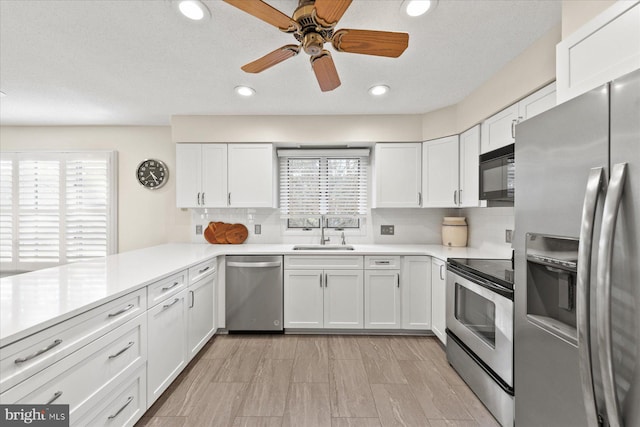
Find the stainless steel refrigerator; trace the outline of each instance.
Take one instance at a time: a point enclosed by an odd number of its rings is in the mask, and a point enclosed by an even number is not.
[[[515,341],[514,355],[515,423],[517,427],[540,426],[640,426],[640,69],[558,106],[517,126],[515,150],[516,177],[515,216]]]

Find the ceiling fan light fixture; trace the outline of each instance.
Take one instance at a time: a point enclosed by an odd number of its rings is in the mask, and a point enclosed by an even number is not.
[[[402,8],[407,15],[413,17],[421,16],[428,12],[433,10],[437,4],[437,0],[404,0],[402,4]]]
[[[372,86],[369,90],[369,93],[373,96],[381,96],[387,93],[390,89],[390,87],[386,85],[374,85],[376,86]]]
[[[179,11],[186,17],[192,20],[199,21],[204,19],[210,17],[210,12],[205,4],[198,0],[181,0],[178,4]]]
[[[247,86],[236,86],[234,89],[237,94],[244,97],[249,97],[254,95],[256,91],[252,88]]]

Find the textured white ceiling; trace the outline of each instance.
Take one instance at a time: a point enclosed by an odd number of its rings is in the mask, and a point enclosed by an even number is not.
[[[554,26],[560,23],[560,0],[441,0],[433,14],[413,19],[400,13],[401,1],[355,0],[336,27],[409,32],[409,47],[401,57],[396,59],[332,52],[343,85],[331,92],[321,93],[311,69],[307,55],[303,53],[259,74],[245,74],[239,67],[283,45],[295,43],[293,37],[219,0],[206,1],[213,18],[204,22],[192,22],[178,14],[175,2],[168,0],[0,0],[0,90],[8,95],[0,99],[0,124],[8,125],[169,125],[171,115],[210,115],[413,114],[426,112],[457,103]],[[289,16],[297,6],[297,0],[266,0]],[[374,84],[390,85],[391,93],[374,100],[366,91]],[[257,91],[253,98],[239,98],[232,88],[241,84],[252,86]]]

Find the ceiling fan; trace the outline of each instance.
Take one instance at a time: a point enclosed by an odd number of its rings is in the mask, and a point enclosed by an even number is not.
[[[322,92],[334,90],[341,84],[335,65],[329,51],[323,48],[324,43],[330,42],[336,51],[398,58],[408,46],[409,35],[405,33],[367,30],[347,29],[335,30],[335,26],[353,0],[299,0],[299,4],[292,17],[288,16],[261,0],[223,0],[226,2],[278,28],[284,32],[291,33],[300,44],[289,44],[281,47],[254,61],[244,65],[241,69],[249,73],[259,73],[298,54],[301,49],[311,56],[310,61]]]

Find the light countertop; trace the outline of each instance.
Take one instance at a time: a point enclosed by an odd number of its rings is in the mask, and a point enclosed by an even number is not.
[[[7,277],[0,279],[0,348],[126,294],[141,288],[163,277],[177,272],[213,257],[221,255],[261,254],[306,255],[332,255],[339,254],[362,255],[428,255],[444,260],[450,257],[473,258],[510,258],[510,252],[504,250],[469,248],[451,248],[439,245],[354,245],[354,251],[293,251],[293,244],[264,244],[214,245],[194,243],[178,243],[163,245],[127,252],[106,257]]]

